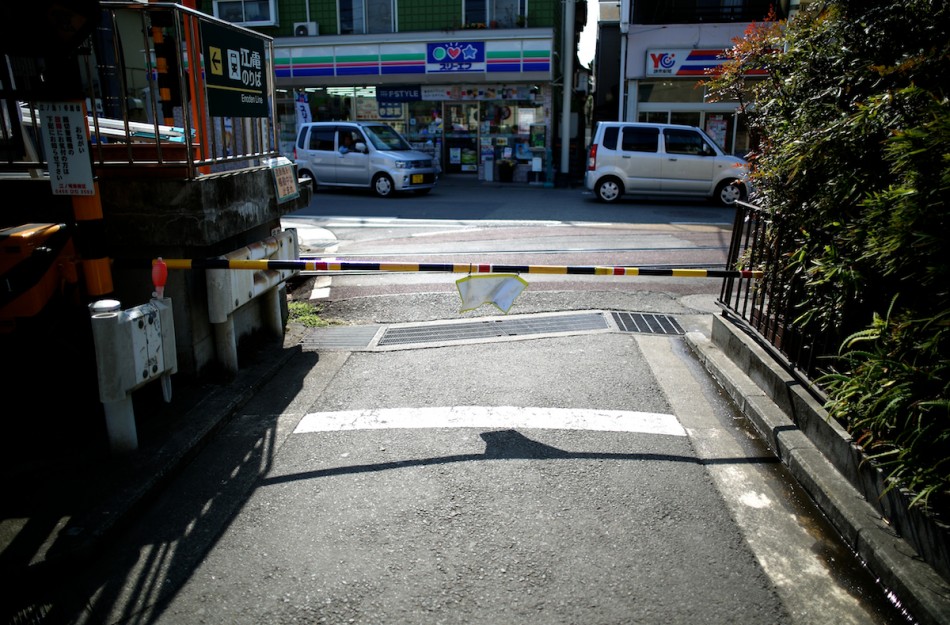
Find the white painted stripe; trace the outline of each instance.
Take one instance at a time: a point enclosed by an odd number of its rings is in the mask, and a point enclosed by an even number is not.
[[[367,429],[446,428],[474,427],[482,428],[557,429],[630,432],[676,436],[685,436],[686,432],[674,415],[668,414],[609,410],[515,407],[454,406],[447,407],[374,409],[311,413],[304,416],[293,433],[328,432]]]

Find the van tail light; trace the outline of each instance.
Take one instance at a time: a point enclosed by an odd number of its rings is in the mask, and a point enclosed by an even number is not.
[[[597,144],[592,144],[589,150],[587,168],[588,170],[592,171],[596,169],[596,162]]]

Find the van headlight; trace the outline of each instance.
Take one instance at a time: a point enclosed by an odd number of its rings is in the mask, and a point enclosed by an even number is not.
[[[408,161],[395,161],[395,165],[397,169],[411,169],[412,167],[412,162]]]

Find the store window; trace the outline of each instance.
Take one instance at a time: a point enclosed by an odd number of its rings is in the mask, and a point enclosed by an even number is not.
[[[499,163],[514,163],[516,181],[527,182],[529,173],[538,161],[543,162],[547,139],[543,107],[535,102],[525,101],[497,100],[482,102],[481,129],[482,163],[497,168]],[[486,161],[486,157],[490,157],[491,161]],[[500,179],[498,175],[493,179]]]
[[[701,126],[702,113],[698,111],[677,111],[670,114],[670,123],[673,124],[693,126]]]
[[[246,26],[276,26],[276,0],[214,0],[213,8],[215,17],[229,22]]]
[[[663,123],[661,124],[669,123],[669,111],[640,111],[638,115],[638,121],[649,123]]]
[[[436,160],[438,166],[441,167],[441,158],[443,139],[442,102],[426,102],[418,101],[407,103],[407,112],[408,116],[405,136],[414,149],[430,155]]]
[[[697,81],[679,79],[681,80],[640,81],[638,87],[638,102],[644,103],[661,102],[687,102],[700,103],[705,100],[705,88]]]

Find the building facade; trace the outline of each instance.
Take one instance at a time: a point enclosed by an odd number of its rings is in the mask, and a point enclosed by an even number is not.
[[[750,137],[744,119],[737,114],[738,102],[713,102],[702,83],[725,59],[725,54],[751,23],[765,19],[773,9],[778,19],[787,17],[790,3],[771,0],[690,0],[675,2],[667,0],[636,0],[632,2],[621,2],[619,8],[602,12],[595,75],[596,90],[594,112],[594,120],[620,120],[683,124],[701,127],[728,153],[743,156],[750,151]],[[620,70],[611,63],[601,69],[601,48],[620,49]]]
[[[274,37],[276,82],[281,151],[291,158],[297,126],[304,121],[354,120],[383,121],[398,129],[415,147],[436,157],[443,172],[477,175],[488,180],[496,179],[499,161],[515,161],[517,181],[551,181],[559,167],[558,152],[563,95],[559,87],[565,68],[562,54],[565,13],[559,0],[348,0],[204,0],[202,10]],[[574,42],[586,19],[586,3],[579,2],[570,27]],[[567,130],[571,138],[584,135],[576,122]]]

